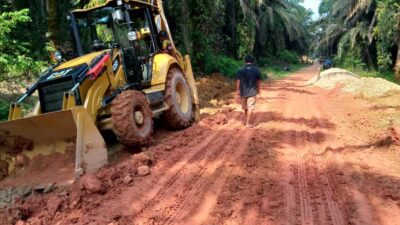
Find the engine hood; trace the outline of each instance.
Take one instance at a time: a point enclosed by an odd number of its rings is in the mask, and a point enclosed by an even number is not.
[[[96,52],[81,56],[73,59],[64,63],[53,69],[53,71],[57,71],[82,65],[84,64],[89,65],[89,64],[93,59],[99,55],[103,54],[105,52],[109,50],[105,50],[105,51]]]

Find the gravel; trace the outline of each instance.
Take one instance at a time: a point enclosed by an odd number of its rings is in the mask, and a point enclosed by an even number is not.
[[[334,89],[338,84],[342,84],[343,86],[342,90],[346,92],[364,96],[365,97],[378,97],[386,95],[389,92],[400,92],[400,86],[396,84],[381,78],[361,77],[346,70],[341,69],[337,68],[333,68],[325,71],[309,80],[307,84],[312,84],[319,87],[327,89]]]

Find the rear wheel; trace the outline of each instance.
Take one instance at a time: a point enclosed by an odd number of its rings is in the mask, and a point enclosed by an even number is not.
[[[113,101],[111,108],[112,120],[115,134],[122,144],[129,147],[144,144],[147,142],[153,131],[153,125],[152,112],[150,108],[149,104],[145,96],[140,92],[131,90],[127,90],[118,95]]]
[[[169,127],[175,129],[181,129],[190,126],[193,121],[193,109],[192,100],[189,87],[182,73],[179,69],[175,68],[171,68],[168,74],[167,79],[165,94],[165,100],[170,109],[163,113],[163,122]]]

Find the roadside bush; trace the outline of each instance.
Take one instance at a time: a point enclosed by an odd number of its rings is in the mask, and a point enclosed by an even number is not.
[[[220,73],[227,77],[231,78],[235,78],[237,72],[239,68],[243,66],[243,65],[242,61],[237,60],[230,57],[224,56],[216,56],[218,55],[209,54],[205,60],[204,71],[207,74],[216,73]]]
[[[334,59],[334,64],[340,67],[349,68],[357,70],[365,70],[367,67],[365,63],[358,57],[353,55],[354,54],[348,54],[344,57],[340,57],[336,56]]]
[[[266,57],[260,57],[257,62],[257,66],[258,65],[261,67],[266,67],[274,65],[275,58],[274,60],[274,58],[269,56],[264,56]]]
[[[278,51],[277,58],[280,62],[281,61],[292,64],[298,64],[300,61],[300,57],[296,52],[287,50],[284,50],[279,52]]]
[[[5,102],[0,100],[0,121],[6,120],[8,117],[9,108],[9,104]]]
[[[231,78],[235,78],[236,76],[236,74],[239,68],[243,66],[243,65],[242,61],[236,60],[232,58],[223,56],[217,60],[218,67],[220,68],[220,72],[224,75]]]
[[[0,53],[1,51],[0,60],[0,81],[12,79],[23,79],[23,80],[35,78],[45,65],[45,62],[36,60],[31,57],[31,52],[29,49],[29,43],[24,40],[19,40],[18,36],[15,32],[17,27],[23,24],[30,23],[32,19],[28,16],[29,12],[28,8],[23,10],[12,12],[4,12],[0,13]]]

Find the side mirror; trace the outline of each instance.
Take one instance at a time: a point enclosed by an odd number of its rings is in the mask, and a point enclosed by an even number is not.
[[[121,9],[119,9],[115,10],[112,14],[112,17],[114,21],[118,23],[119,22],[124,22],[125,20],[124,15]]]

